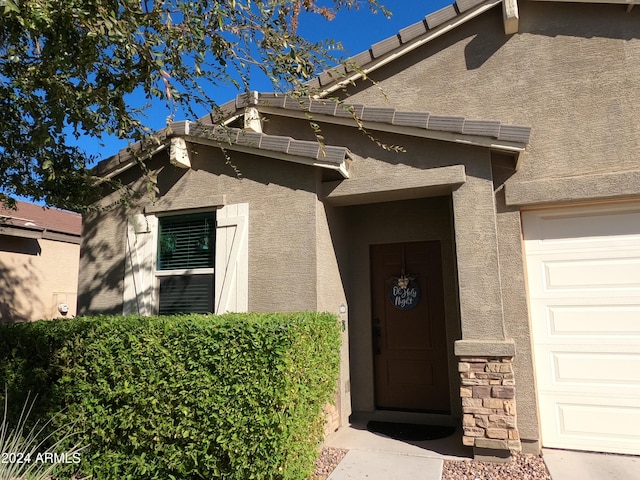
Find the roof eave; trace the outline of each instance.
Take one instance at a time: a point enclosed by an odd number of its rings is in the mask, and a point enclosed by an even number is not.
[[[233,151],[275,159],[317,167],[334,170],[338,172],[345,178],[349,178],[348,164],[346,160],[339,163],[295,155],[243,145],[240,145],[198,136],[188,136],[184,138],[189,142],[202,145],[217,147],[226,150]]]
[[[45,229],[41,227],[21,227],[9,224],[0,225],[0,235],[10,236],[15,237],[33,239],[40,239],[43,237],[43,233]]]
[[[238,144],[231,141],[217,140],[214,132],[209,130],[209,126],[187,121],[173,123],[170,127],[170,134],[164,133],[162,143],[149,151],[132,154],[127,149],[123,149],[117,154],[105,160],[105,164],[112,162],[117,164],[113,169],[103,172],[96,183],[100,184],[123,173],[135,165],[138,160],[147,160],[163,150],[171,147],[171,139],[181,138],[191,143],[217,147],[222,149],[241,152],[271,158],[338,171],[345,178],[349,178],[348,163],[348,151],[344,149],[345,153],[340,161],[332,160],[323,160],[323,147],[316,145],[315,150],[319,150],[319,155],[315,158],[251,146],[250,144]],[[326,148],[336,149],[336,147],[327,146]],[[139,151],[138,142],[135,149]]]
[[[495,151],[514,154],[518,156],[526,150],[526,143],[499,139],[493,137],[421,128],[417,127],[395,125],[386,123],[362,120],[358,123],[351,117],[340,117],[324,114],[312,113],[314,121],[353,127],[361,127],[365,130],[397,134],[443,141],[460,144],[488,148]],[[258,106],[260,112],[276,115],[304,119],[308,119],[308,112],[297,110],[292,110],[266,106]]]

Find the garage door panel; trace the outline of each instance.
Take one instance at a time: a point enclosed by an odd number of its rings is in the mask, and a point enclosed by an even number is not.
[[[578,298],[599,296],[604,298],[611,296],[616,298],[633,296],[640,298],[640,248],[623,250],[612,248],[606,252],[566,252],[562,254],[544,255],[527,255],[526,261],[530,288],[530,295],[532,299],[541,298],[546,299],[554,297],[559,298],[573,297]]]
[[[640,454],[640,203],[615,206],[559,209],[522,213],[531,326],[543,446],[620,453]]]
[[[625,298],[617,299],[620,304],[605,303],[597,298],[583,299],[583,305],[576,304],[575,299],[567,300],[556,299],[548,300],[539,299],[532,301],[530,307],[532,317],[537,320],[531,324],[537,345],[564,345],[594,343],[598,345],[612,344],[616,346],[627,344],[632,345],[640,345],[640,303],[634,303],[633,299]]]
[[[621,257],[616,258],[578,259],[566,261],[544,261],[544,290],[575,290],[588,291],[609,289],[616,290],[623,288],[640,288],[640,257]]]
[[[551,211],[546,214],[541,214],[536,222],[538,226],[538,238],[549,243],[562,242],[568,239],[579,239],[577,243],[585,243],[600,239],[610,243],[612,237],[620,236],[624,238],[631,236],[640,235],[640,226],[637,221],[640,211],[637,207],[632,207],[627,211],[612,211],[606,207],[597,212],[577,214],[573,213],[561,214]]]
[[[640,353],[620,353],[566,352],[553,352],[552,356],[554,379],[554,383],[570,384],[573,388],[582,386],[587,388],[596,387],[612,388],[617,386],[626,390],[634,385],[640,394]]]
[[[587,449],[608,452],[618,452],[622,451],[633,454],[640,454],[640,439],[637,432],[640,427],[640,400],[630,404],[628,399],[622,400],[609,397],[583,397],[554,395],[553,398],[548,399],[543,396],[541,400],[541,413],[543,428],[546,434],[545,439],[545,446],[563,448]]]
[[[603,305],[546,305],[548,324],[548,334],[553,337],[564,337],[560,340],[566,340],[567,336],[580,338],[585,337],[636,337],[640,340],[640,304],[617,305],[611,304]]]
[[[640,240],[640,208],[636,203],[626,205],[593,207],[588,210],[582,209],[563,209],[522,213],[527,223],[523,238],[528,242],[527,249],[531,254],[537,251],[551,252],[558,250],[571,249],[598,248],[634,244]]]
[[[538,387],[541,392],[555,392],[562,394],[600,395],[604,392],[611,396],[635,396],[640,398],[640,348],[634,348],[635,351],[611,351],[611,347],[600,346],[599,351],[594,345],[573,345],[573,351],[565,345],[562,350],[558,350],[556,346],[541,346],[536,353],[537,368],[544,373],[538,375]]]

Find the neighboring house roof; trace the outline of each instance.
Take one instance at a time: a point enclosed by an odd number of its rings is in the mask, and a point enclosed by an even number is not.
[[[45,207],[17,200],[17,209],[13,210],[0,207],[0,234],[30,238],[40,238],[78,243],[81,233],[81,227],[82,219],[80,214],[68,211]]]
[[[347,160],[351,157],[349,151],[343,146],[323,145],[315,142],[237,129],[227,126],[243,116],[245,107],[254,107],[262,113],[359,127],[367,130],[388,132],[484,147],[516,155],[516,169],[519,157],[530,140],[531,126],[504,124],[499,120],[471,119],[461,116],[437,115],[427,112],[398,111],[392,108],[345,104],[319,98],[299,98],[287,95],[255,92],[251,95],[241,94],[195,122],[175,122],[159,132],[155,144],[142,145],[138,142],[99,163],[96,170],[99,175],[110,177],[121,173],[136,163],[136,156],[147,158],[168,147],[172,163],[189,167],[188,153],[178,153],[186,148],[183,143],[175,142],[176,138],[198,143],[337,170],[348,178]],[[347,60],[346,64],[322,73],[308,84],[322,90],[321,97],[349,82],[353,81],[451,30],[461,24],[502,3],[506,29],[509,21],[512,29],[514,18],[517,26],[517,0],[458,0],[453,4],[426,16],[423,20],[400,30],[398,34],[376,43],[370,49]]]

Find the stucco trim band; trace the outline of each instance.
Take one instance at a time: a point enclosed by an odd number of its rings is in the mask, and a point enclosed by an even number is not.
[[[222,195],[198,196],[179,196],[169,200],[165,198],[160,199],[156,204],[145,207],[145,213],[151,214],[169,212],[181,211],[186,210],[219,207],[226,205],[226,197],[223,193]]]
[[[567,177],[517,183],[508,182],[505,186],[505,203],[510,206],[519,206],[555,203],[563,203],[575,201],[620,199],[625,197],[640,196],[640,170],[631,171]]]
[[[515,342],[511,339],[505,340],[457,340],[454,345],[454,351],[456,356],[461,357],[515,357]]]
[[[465,165],[457,165],[412,172],[409,176],[404,172],[396,174],[392,176],[359,178],[323,183],[323,196],[328,203],[338,206],[362,204],[389,201],[404,200],[449,194],[466,182]]]

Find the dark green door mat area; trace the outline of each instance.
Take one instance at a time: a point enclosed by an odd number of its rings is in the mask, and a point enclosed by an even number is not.
[[[370,421],[367,425],[367,430],[373,433],[381,434],[397,440],[412,441],[420,441],[441,439],[452,435],[455,431],[455,427],[445,426],[398,423],[374,421]]]

